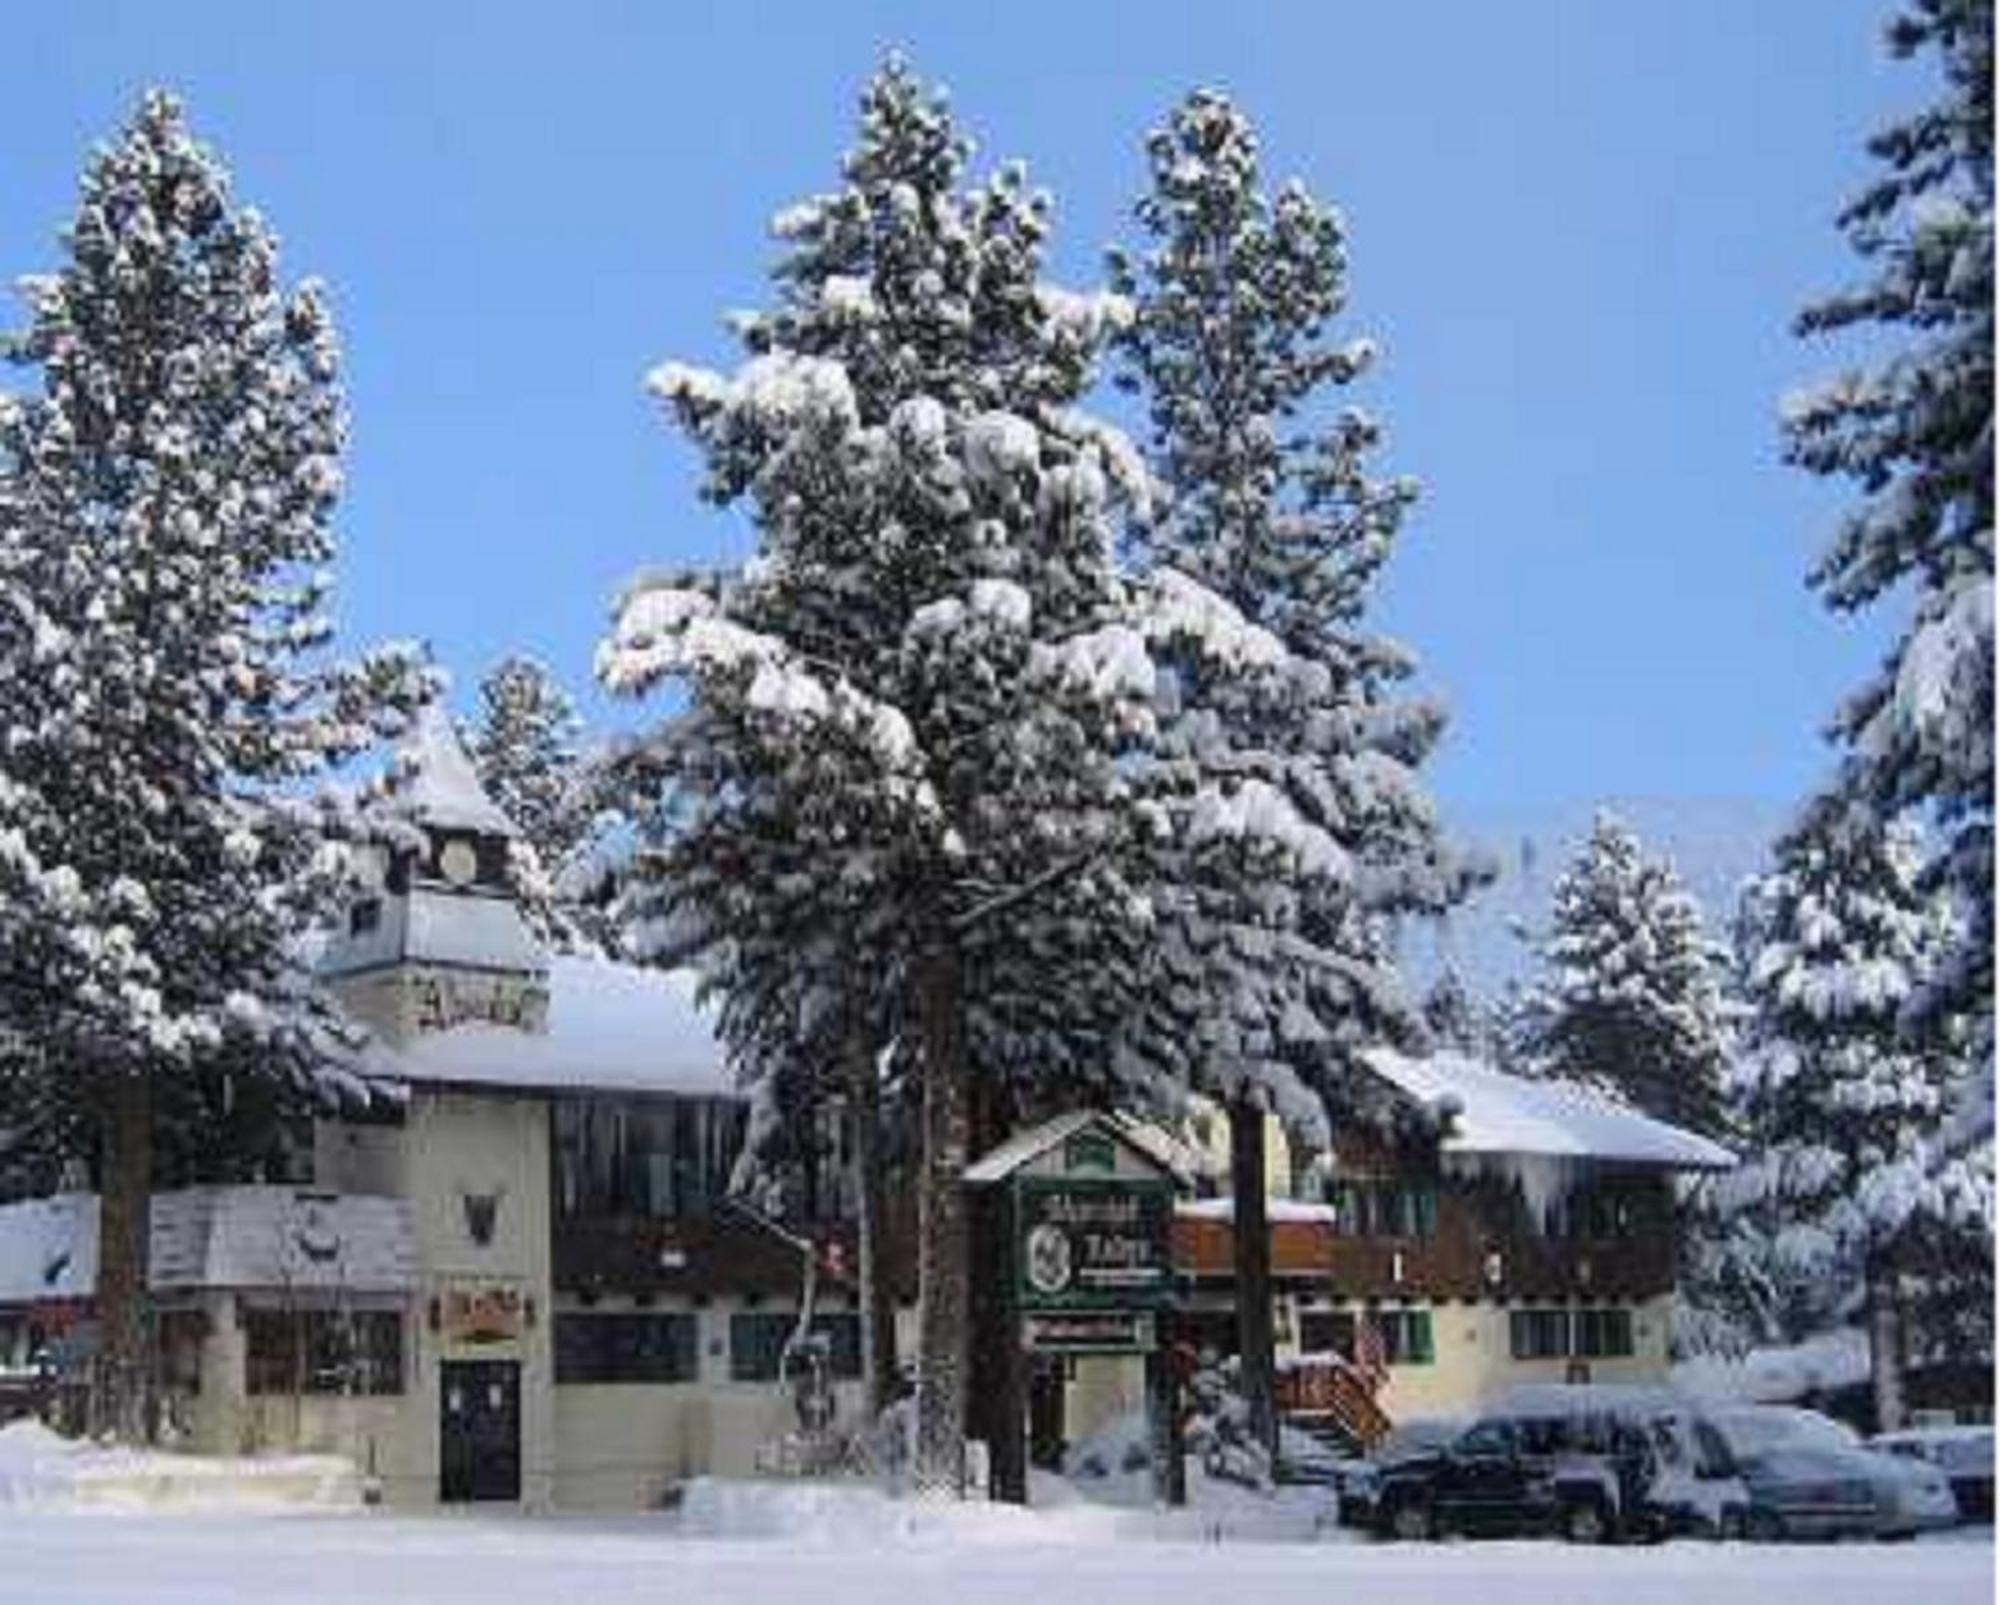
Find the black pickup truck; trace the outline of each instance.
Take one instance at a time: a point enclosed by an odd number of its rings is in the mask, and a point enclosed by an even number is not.
[[[1644,1496],[1653,1476],[1652,1454],[1642,1433],[1619,1426],[1594,1451],[1536,1452],[1511,1421],[1485,1419],[1444,1445],[1389,1462],[1381,1468],[1372,1510],[1374,1530],[1381,1536],[1412,1540],[1455,1534],[1474,1536],[1560,1535],[1576,1542],[1608,1542],[1623,1538],[1656,1539],[1667,1535],[1668,1521]]]

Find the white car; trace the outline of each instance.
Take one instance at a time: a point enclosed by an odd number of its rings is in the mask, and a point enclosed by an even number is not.
[[[1886,1538],[1911,1536],[1920,1531],[1955,1526],[1961,1518],[1949,1481],[1937,1468],[1922,1461],[1901,1458],[1869,1448],[1848,1426],[1816,1412],[1796,1406],[1732,1406],[1714,1411],[1710,1417],[1736,1457],[1746,1460],[1778,1451],[1809,1450],[1831,1457],[1867,1480],[1876,1501],[1875,1535]]]
[[[1972,1426],[1913,1427],[1871,1439],[1868,1446],[1905,1460],[1928,1462],[1949,1480],[1963,1520],[1990,1524],[1994,1513],[1995,1464],[1995,1435],[1992,1427]]]

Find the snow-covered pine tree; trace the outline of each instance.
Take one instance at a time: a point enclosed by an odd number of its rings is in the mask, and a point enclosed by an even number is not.
[[[544,666],[530,657],[509,656],[496,665],[480,680],[480,716],[463,734],[466,749],[489,796],[520,829],[513,875],[523,910],[539,940],[559,951],[600,947],[606,930],[590,848],[604,828],[611,781],[604,758],[586,749],[574,703]]]
[[[36,389],[0,403],[0,1008],[10,1119],[93,1145],[102,1200],[95,1426],[135,1437],[147,1431],[147,1223],[156,1123],[187,1118],[186,1101],[218,1072],[302,1086],[323,1066],[322,1004],[295,944],[332,861],[301,783],[370,743],[424,687],[412,661],[397,653],[345,668],[327,658],[326,587],[343,426],[334,332],[318,286],[280,287],[274,238],[256,213],[234,203],[221,161],[192,137],[172,96],[147,93],[122,135],[90,160],[59,270],[25,282],[31,318],[8,352],[37,373]]]
[[[1968,914],[1951,960],[1911,1006],[1912,1024],[1949,1032],[1952,1015],[1969,1020],[1988,1072],[1968,1096],[1963,1123],[1974,1140],[1991,1134],[1993,1029],[1994,537],[1993,5],[1990,0],[1910,0],[1888,25],[1888,46],[1897,57],[1930,56],[1944,80],[1934,103],[1884,128],[1868,142],[1879,172],[1839,213],[1838,223],[1870,272],[1865,281],[1813,304],[1797,320],[1801,335],[1864,332],[1866,357],[1836,377],[1786,397],[1782,410],[1788,459],[1814,473],[1850,478],[1862,493],[1809,577],[1831,608],[1851,612],[1910,591],[1914,611],[1882,667],[1839,708],[1830,728],[1845,750],[1837,791],[1851,805],[1883,822],[1922,809],[1933,832],[1927,875],[1956,887]]]
[[[1152,184],[1135,209],[1146,243],[1111,255],[1113,286],[1133,299],[1135,316],[1119,335],[1123,386],[1141,393],[1151,424],[1151,463],[1173,500],[1136,538],[1149,572],[1154,649],[1167,669],[1157,757],[1148,788],[1177,826],[1162,839],[1163,946],[1187,1019],[1184,1075],[1229,1107],[1243,1384],[1258,1441],[1276,1449],[1261,1124],[1268,1109],[1324,1147],[1326,1094],[1341,1102],[1346,1055],[1368,1044],[1420,1036],[1421,1026],[1395,975],[1386,922],[1399,912],[1439,913],[1463,891],[1463,871],[1446,852],[1416,772],[1442,731],[1442,710],[1401,691],[1413,660],[1365,627],[1366,599],[1416,491],[1411,480],[1373,478],[1367,464],[1382,432],[1360,409],[1331,410],[1328,398],[1370,365],[1371,342],[1331,340],[1326,329],[1346,303],[1346,238],[1341,218],[1296,182],[1266,193],[1252,124],[1222,93],[1192,93],[1146,141]]]
[[[1920,850],[1914,831],[1855,829],[1836,807],[1821,807],[1778,846],[1775,868],[1757,883],[1751,902],[1747,996],[1754,1010],[1742,1073],[1745,1163],[1718,1185],[1718,1205],[1742,1210],[1769,1245],[1767,1279],[1781,1336],[1794,1340],[1863,1312],[1867,1316],[1877,1412],[1884,1431],[1902,1425],[1904,1356],[1928,1348],[1926,1333],[1910,1329],[1911,1302],[1923,1286],[1971,1279],[1991,1289],[1992,1177],[1977,1158],[1941,1156],[1939,1140],[1956,1091],[1970,1069],[1962,1050],[1901,1031],[1901,1014],[1922,992],[1957,934],[1954,919],[1918,886]]]
[[[968,186],[968,147],[941,98],[893,59],[862,94],[860,136],[835,189],[780,212],[776,304],[735,320],[749,359],[731,376],[668,363],[650,384],[706,459],[711,500],[749,503],[760,550],[737,574],[636,582],[599,660],[606,685],[636,695],[671,675],[689,683],[690,704],[639,752],[669,782],[680,817],[655,829],[658,875],[633,896],[635,933],[661,955],[699,953],[717,965],[732,1049],[753,1016],[768,1043],[808,1044],[835,1020],[890,1034],[920,1080],[918,1486],[935,1491],[962,1487],[970,1269],[961,1175],[973,1143],[1039,1106],[1159,1090],[1109,1048],[1141,985],[1150,907],[1124,876],[1128,786],[1119,759],[1149,728],[1154,673],[1113,560],[1111,519],[1144,478],[1118,434],[1077,409],[1119,302],[1060,290],[1039,278],[1051,207],[1016,164]]]
[[[1434,1044],[1477,1057],[1487,1057],[1492,1027],[1489,1011],[1475,998],[1455,965],[1445,964],[1423,998],[1421,1008],[1426,1030]]]
[[[1637,837],[1609,810],[1598,811],[1590,836],[1556,883],[1549,926],[1538,942],[1541,972],[1519,1001],[1515,1019],[1522,1065],[1539,1075],[1592,1084],[1621,1097],[1646,1113],[1703,1134],[1720,1135],[1728,1129],[1724,1085],[1729,1053],[1729,1025],[1722,986],[1722,956],[1704,932],[1700,910],[1666,861],[1647,858]]]

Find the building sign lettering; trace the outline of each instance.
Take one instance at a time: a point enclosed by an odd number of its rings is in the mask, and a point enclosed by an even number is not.
[[[452,1286],[442,1293],[442,1330],[448,1341],[469,1346],[518,1340],[523,1327],[523,1296],[518,1288],[502,1285]]]
[[[1144,1308],[1164,1302],[1171,1292],[1169,1241],[1172,1195],[1166,1183],[1147,1180],[1021,1177],[1017,1183],[1018,1291],[1023,1311]]]

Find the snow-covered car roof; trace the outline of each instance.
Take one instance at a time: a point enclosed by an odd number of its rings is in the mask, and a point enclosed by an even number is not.
[[[1462,1054],[1443,1050],[1421,1060],[1384,1047],[1364,1055],[1368,1067],[1403,1094],[1442,1119],[1441,1149],[1448,1154],[1480,1155],[1523,1154],[1647,1163],[1677,1168],[1715,1170],[1732,1168],[1736,1158],[1727,1149],[1701,1136],[1647,1116],[1603,1094],[1573,1083],[1530,1080],[1507,1074]]]

